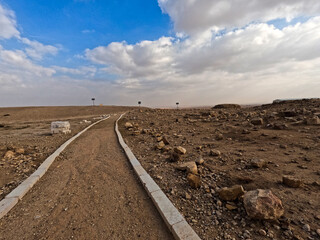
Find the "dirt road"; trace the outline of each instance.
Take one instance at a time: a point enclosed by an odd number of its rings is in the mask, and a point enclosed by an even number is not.
[[[44,176],[9,214],[0,220],[0,239],[162,239],[174,239],[166,227],[159,214],[136,177],[118,143],[114,131],[114,122],[117,117],[113,117],[90,129],[68,147],[56,160]]]

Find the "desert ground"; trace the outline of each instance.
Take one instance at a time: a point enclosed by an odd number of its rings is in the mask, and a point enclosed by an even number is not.
[[[123,112],[131,108],[127,107],[119,107],[99,106],[77,107],[71,106],[69,107],[38,107],[0,108],[0,177],[0,200],[26,178],[34,172],[42,162],[62,144],[68,139],[86,127],[92,122],[97,121],[101,115],[113,113]],[[52,121],[69,121],[71,125],[71,134],[60,134],[52,135],[50,129],[50,125]],[[85,123],[83,120],[91,121]]]
[[[202,239],[320,239],[320,233],[320,99],[290,101],[253,107],[240,108],[236,105],[221,105],[214,108],[202,109],[145,109],[131,111],[120,121],[120,130],[127,143],[146,170],[154,179]],[[244,205],[247,193],[257,189],[271,190],[272,196],[279,202],[272,217],[266,215],[258,217],[248,212]]]
[[[90,124],[84,120],[92,122],[99,120],[104,114],[112,114],[111,118],[95,126],[68,147],[57,159],[44,176],[9,214],[0,220],[0,239],[87,239],[91,237],[98,239],[173,239],[158,213],[136,177],[117,141],[114,131],[114,122],[123,112],[127,112],[119,122],[119,128],[125,140],[143,166],[153,178],[202,239],[320,239],[320,119],[320,100],[298,100],[252,107],[224,104],[209,108],[161,109],[99,106],[73,107],[0,108],[0,200],[26,178],[53,152],[65,141]],[[245,206],[247,194],[257,189],[270,190],[278,204],[269,216],[253,217]],[[59,120],[70,121],[72,134],[50,134],[50,122]]]

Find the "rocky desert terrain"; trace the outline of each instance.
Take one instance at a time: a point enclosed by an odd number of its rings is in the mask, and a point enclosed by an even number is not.
[[[102,115],[126,111],[133,108],[125,107],[94,106],[80,107],[69,106],[71,107],[30,107],[8,108],[0,108],[0,200],[20,183],[35,171],[42,162],[62,144],[68,139],[92,123],[100,119]],[[52,135],[50,131],[50,125],[52,121],[69,121],[71,125],[71,134],[56,134]]]
[[[119,123],[119,128],[127,143],[143,166],[154,179],[202,239],[320,239],[320,100],[316,99],[287,101],[259,106],[242,108],[238,105],[221,105],[206,109],[144,109],[129,111]]]

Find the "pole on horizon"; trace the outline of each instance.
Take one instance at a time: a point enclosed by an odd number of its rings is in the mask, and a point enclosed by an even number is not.
[[[177,109],[179,109],[179,102],[176,102]]]
[[[94,105],[95,98],[93,98],[91,99],[93,103],[92,104],[93,107]]]
[[[140,101],[138,101],[138,104],[140,108],[142,102]]]

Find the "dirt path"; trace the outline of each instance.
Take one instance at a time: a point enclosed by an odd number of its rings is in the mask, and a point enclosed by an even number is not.
[[[114,131],[114,122],[117,117],[112,117],[89,130],[71,144],[53,164],[45,175],[10,213],[0,220],[0,239],[136,239],[174,239],[166,227],[159,214],[136,177],[118,143]]]

